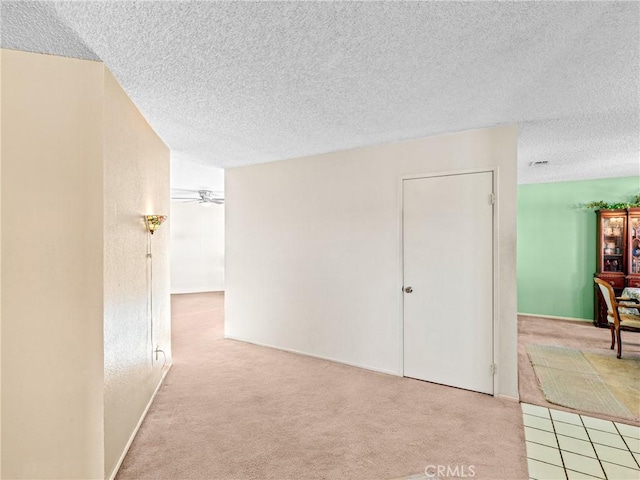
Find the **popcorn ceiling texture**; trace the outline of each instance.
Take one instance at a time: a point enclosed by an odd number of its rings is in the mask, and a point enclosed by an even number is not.
[[[519,183],[639,175],[640,4],[636,2],[277,2],[18,2],[2,2],[2,47],[103,60],[157,132],[185,164],[190,162],[233,167],[509,123],[519,125]],[[528,167],[530,161],[548,160],[546,167]]]
[[[1,1],[1,18],[2,22],[0,32],[3,48],[50,54],[54,55],[79,58],[89,60],[100,60],[67,24],[58,17],[53,6],[52,2],[39,1],[35,2],[9,2]]]

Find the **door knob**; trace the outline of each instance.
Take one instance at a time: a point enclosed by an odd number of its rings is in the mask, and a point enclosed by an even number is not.
[[[412,293],[413,291],[412,287],[410,286],[409,286],[404,289],[406,293]]]

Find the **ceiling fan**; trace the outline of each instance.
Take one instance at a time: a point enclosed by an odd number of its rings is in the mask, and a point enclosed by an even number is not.
[[[177,200],[185,202],[197,202],[200,204],[224,204],[224,196],[221,195],[220,192],[216,192],[209,190],[192,190],[180,189],[179,192],[190,192],[196,195],[186,196],[171,196],[171,200]]]

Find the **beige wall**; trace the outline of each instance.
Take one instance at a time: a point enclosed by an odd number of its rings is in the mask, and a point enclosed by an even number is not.
[[[167,367],[171,361],[169,285],[169,221],[161,226],[151,238],[152,258],[146,257],[148,237],[141,214],[169,214],[169,151],[145,120],[111,74],[105,70],[105,171],[104,184],[105,190],[104,313],[105,383],[104,397],[105,419],[105,474],[108,478],[118,462],[152,395],[160,380],[164,357],[161,353],[157,362],[152,354],[156,344],[167,354]],[[153,312],[149,300],[151,279],[153,282]],[[151,341],[151,313],[153,314],[153,345]]]
[[[161,377],[162,363],[153,360],[149,303],[150,265],[153,260],[154,342],[171,357],[168,270],[168,227],[162,227],[153,238],[153,259],[146,260],[147,239],[142,214],[169,212],[169,153],[102,63],[6,50],[2,51],[2,251],[2,446],[2,478],[104,478],[117,464]]]
[[[171,239],[170,243],[171,273],[171,293],[185,293],[215,291],[224,291],[224,205],[208,204],[203,205],[196,202],[171,201]]]
[[[515,278],[516,208],[516,130],[513,126],[465,132],[234,169],[226,170],[226,267],[225,334],[230,337],[305,353],[394,374],[402,374],[402,317],[400,219],[400,180],[403,176],[496,167],[498,171],[497,207],[498,233],[498,326],[497,345],[498,382],[496,393],[517,398],[517,338]],[[464,284],[464,272],[450,272],[459,277]]]
[[[2,55],[2,289],[3,293],[2,312],[2,478],[101,478],[103,474],[103,226],[103,160],[103,65],[99,63],[5,50]]]

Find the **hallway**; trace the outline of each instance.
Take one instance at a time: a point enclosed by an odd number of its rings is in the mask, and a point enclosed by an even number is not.
[[[151,478],[158,479],[388,479],[420,474],[428,466],[474,467],[476,478],[511,479],[528,477],[521,408],[517,402],[414,380],[392,376],[223,338],[224,296],[220,293],[172,295],[173,364],[117,476],[118,480]]]

